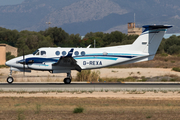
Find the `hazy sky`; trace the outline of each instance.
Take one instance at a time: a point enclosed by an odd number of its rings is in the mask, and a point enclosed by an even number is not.
[[[24,0],[0,0],[0,6],[7,5],[14,5],[22,3]]]

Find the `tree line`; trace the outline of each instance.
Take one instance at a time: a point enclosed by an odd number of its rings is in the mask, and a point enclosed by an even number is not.
[[[93,48],[94,40],[96,40],[96,47],[105,47],[110,46],[121,45],[130,44],[134,42],[138,36],[138,35],[128,35],[118,31],[110,32],[112,33],[95,32],[91,32],[86,34],[82,40],[80,34],[70,34],[70,35],[61,28],[55,27],[51,27],[47,29],[44,31],[39,31],[39,32],[24,30],[22,31],[12,30],[0,27],[0,43],[4,43],[18,48],[18,56],[21,56],[23,53],[23,49],[25,54],[30,54],[34,52],[37,49],[41,47],[86,47],[91,44]],[[164,53],[172,55],[177,54],[179,54],[180,50],[180,36],[171,36],[171,37],[167,39],[163,39],[158,50],[158,54]]]

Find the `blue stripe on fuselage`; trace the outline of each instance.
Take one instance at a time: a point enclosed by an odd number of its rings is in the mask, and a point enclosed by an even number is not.
[[[128,55],[124,54],[125,55],[116,54],[115,52],[113,56],[113,52],[111,55],[99,55],[101,54],[97,55],[97,54],[92,55],[78,56],[73,56],[73,58],[78,60],[79,59],[97,59],[112,60],[117,60],[119,58],[133,58],[137,56],[132,56],[136,54],[131,55],[133,54]],[[60,57],[48,58],[43,58],[31,57],[33,58],[27,58],[26,61],[27,64],[29,60],[33,60],[34,62],[32,63],[37,63],[50,62],[54,63],[59,62],[57,61],[61,58]],[[139,56],[143,56],[141,55],[136,55]]]
[[[119,58],[115,58],[105,57],[77,57],[73,59],[99,59],[112,60],[117,60]]]
[[[37,63],[50,62],[58,62],[59,58],[27,58],[26,61],[27,64],[29,60],[33,60],[34,62],[32,63]]]
[[[74,56],[74,59],[81,59],[81,57],[85,59],[89,59],[88,58],[92,59],[92,58],[96,59],[100,58],[101,59],[107,59],[105,58],[110,59],[112,58],[114,60],[115,57],[117,61],[118,58],[132,58],[137,56],[126,56],[112,55],[86,55],[84,56]]]
[[[49,65],[37,63],[32,64],[38,66],[45,66],[45,67],[49,66]]]
[[[107,53],[107,55],[105,55],[102,53],[96,53],[94,54],[86,54],[86,56],[91,56],[89,55],[94,56],[101,56],[99,55],[107,56],[111,56],[109,55],[114,56],[116,56],[114,55],[119,56],[143,56],[141,54],[137,54],[123,53]]]

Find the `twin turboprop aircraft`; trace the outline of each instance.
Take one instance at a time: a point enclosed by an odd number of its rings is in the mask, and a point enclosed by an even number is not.
[[[151,60],[153,59],[155,55],[163,37],[168,28],[169,28],[173,27],[169,25],[147,25],[142,27],[145,28],[145,29],[139,37],[135,40],[133,44],[109,47],[97,48],[62,48],[58,47],[54,48],[40,48],[37,50],[32,54],[27,55],[15,58],[10,60],[6,62],[6,65],[10,67],[10,73],[8,79],[7,77],[7,82],[10,84],[14,81],[12,75],[12,71],[29,72],[31,72],[31,70],[48,71],[53,74],[56,73],[67,73],[67,78],[63,79],[65,84],[70,84],[71,82],[71,70],[76,70],[80,72],[82,71],[80,70],[92,69],[96,69],[110,66],[126,64],[139,62]]]

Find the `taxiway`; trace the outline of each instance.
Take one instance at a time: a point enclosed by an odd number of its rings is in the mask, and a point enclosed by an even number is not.
[[[82,90],[93,90],[97,91],[102,90],[180,90],[180,84],[178,83],[73,83],[69,84],[59,83],[15,83],[11,84],[5,83],[0,83],[0,90],[7,91],[22,91],[20,90],[29,91],[40,91],[57,90],[67,91]]]

